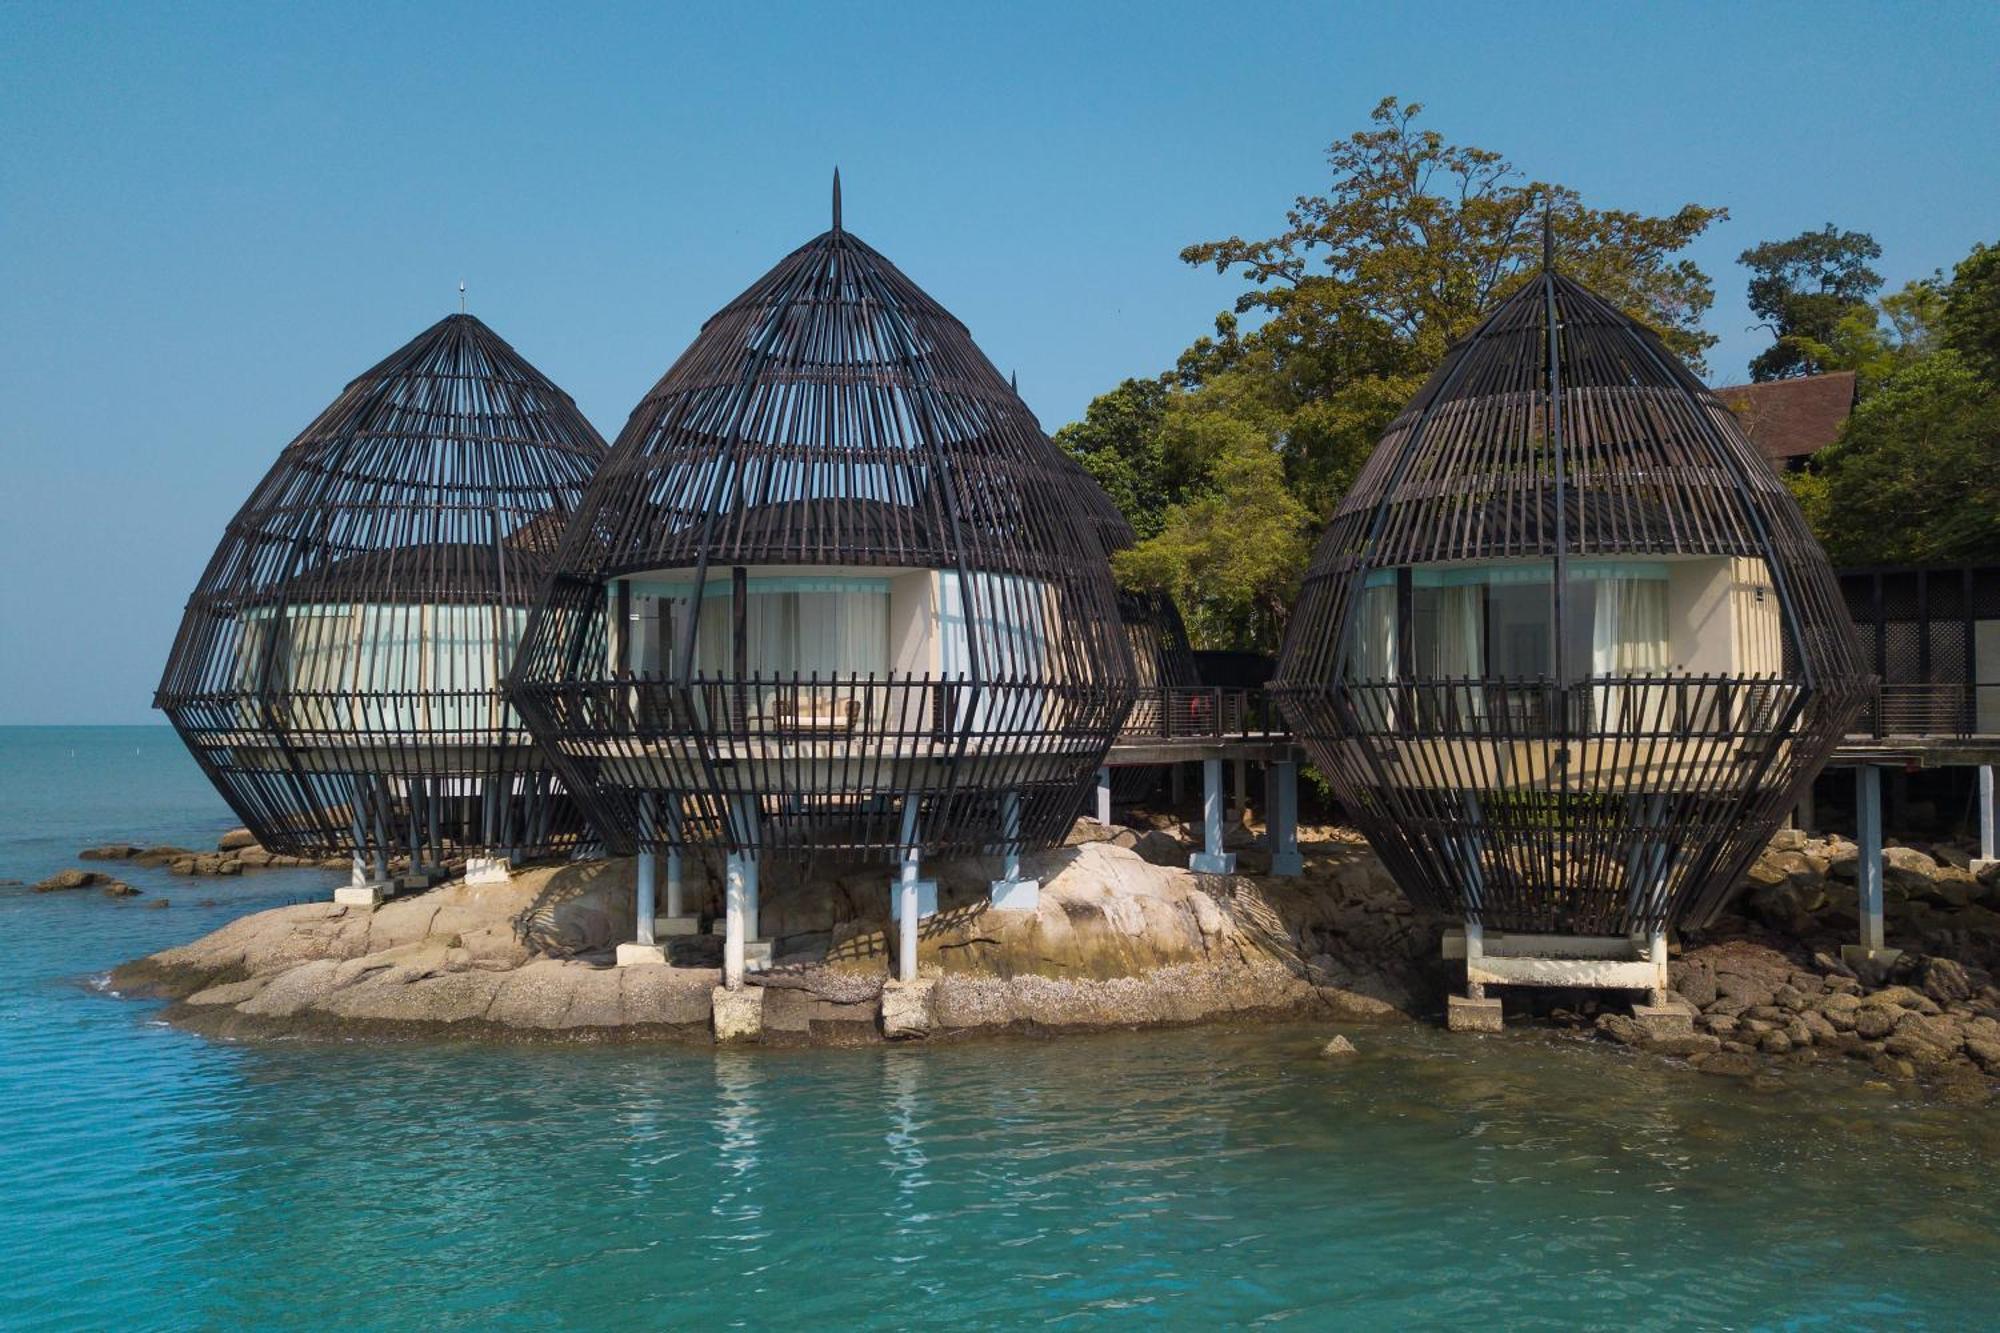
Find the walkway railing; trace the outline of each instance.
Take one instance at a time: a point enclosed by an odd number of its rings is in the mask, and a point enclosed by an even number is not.
[[[1119,739],[1126,742],[1167,739],[1206,740],[1231,739],[1283,739],[1290,730],[1268,694],[1260,689],[1236,687],[1167,686],[1142,689]]]
[[[1573,686],[1567,703],[1574,727],[1596,733],[1630,730],[1613,724],[1612,711],[1623,721],[1636,712],[1649,714],[1665,704],[1677,732],[1708,732],[1701,720],[1747,708],[1768,712],[1775,683],[1767,680],[1676,679],[1669,681],[1591,681]],[[1154,687],[1142,690],[1118,739],[1127,743],[1152,740],[1283,740],[1291,730],[1264,689],[1236,687]],[[1421,726],[1440,728],[1451,734],[1492,731],[1502,717],[1509,728],[1543,724],[1556,705],[1554,688],[1527,684],[1505,687],[1447,683],[1425,687],[1380,684],[1372,689],[1385,707],[1393,697],[1399,716]],[[1966,738],[1984,734],[1979,725],[1976,686],[1964,683],[1880,685],[1851,734],[1877,738]]]
[[[1908,736],[1968,737],[1979,733],[1976,686],[1963,682],[1946,683],[1886,683],[1877,687],[1876,697],[1857,725],[1857,730],[1878,738]]]

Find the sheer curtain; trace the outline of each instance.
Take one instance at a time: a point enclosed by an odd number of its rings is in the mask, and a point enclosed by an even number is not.
[[[1396,678],[1398,657],[1397,630],[1397,588],[1392,582],[1362,589],[1352,622],[1355,639],[1350,653],[1351,673],[1355,680],[1365,682],[1392,681]],[[1393,691],[1379,688],[1356,692],[1356,704],[1362,716],[1371,725],[1385,728],[1394,725],[1396,714]]]
[[[1484,676],[1484,589],[1480,586],[1439,587],[1436,591],[1434,674],[1440,679],[1477,681]],[[1484,691],[1476,684],[1449,686],[1454,712],[1461,719],[1485,717]]]
[[[1650,676],[1664,673],[1668,658],[1667,625],[1667,582],[1655,579],[1611,578],[1598,581],[1592,629],[1592,674],[1599,677]],[[1656,689],[1626,686],[1607,689],[1605,703],[1600,713],[1607,729],[1658,726]]]
[[[1039,676],[1048,652],[1048,589],[1042,582],[1018,576],[974,572],[969,575],[970,597],[955,571],[939,576],[940,664],[946,680],[972,675],[971,649],[977,645],[979,678],[983,684]],[[1011,711],[999,712],[1003,700],[991,690],[982,690],[970,719],[960,716],[974,731],[1027,729],[1040,724],[1042,699],[1034,692],[1011,692],[1004,701]]]

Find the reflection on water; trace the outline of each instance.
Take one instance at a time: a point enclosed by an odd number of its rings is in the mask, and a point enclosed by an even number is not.
[[[1355,1030],[1359,1058],[1320,1060],[1324,1028],[1222,1029],[896,1049],[785,1051],[409,1045],[218,1045],[157,1024],[152,1006],[95,995],[78,979],[254,908],[321,890],[310,875],[202,884],[222,905],[193,910],[187,882],[135,868],[132,882],[178,900],[172,912],[0,889],[0,1266],[8,1299],[0,1324],[27,1328],[245,1326],[457,1328],[821,1323],[834,1326],[1080,1324],[1123,1314],[1180,1326],[1290,1319],[1299,1325],[1984,1325],[2000,1260],[2000,1108],[1912,1105],[1849,1080],[1794,1078],[1765,1091],[1561,1041],[1462,1039],[1424,1028]],[[56,867],[10,842],[0,829],[0,875],[31,879]]]
[[[41,1321],[393,1323],[444,1326],[674,1321],[1013,1322],[1139,1311],[1193,1322],[1287,1316],[1404,1322],[1776,1323],[1972,1316],[2000,1259],[1992,1174],[2000,1149],[1992,1112],[1897,1106],[1882,1094],[1820,1085],[1764,1092],[1555,1043],[1454,1040],[1426,1030],[1357,1032],[1362,1058],[1322,1063],[1317,1030],[1197,1031],[908,1050],[770,1052],[412,1046],[221,1047],[146,1025],[133,1007],[76,995],[91,1024],[115,1023],[128,1060],[93,1072],[99,1086],[10,1083],[5,1111],[17,1133],[0,1158],[18,1186],[8,1265]],[[35,1254],[92,1255],[90,1264],[48,1266]]]

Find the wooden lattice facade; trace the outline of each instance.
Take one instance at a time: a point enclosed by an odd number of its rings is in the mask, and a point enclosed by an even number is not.
[[[907,852],[969,854],[1048,847],[1062,839],[1132,702],[1135,675],[1097,520],[1071,481],[1071,467],[957,321],[885,258],[840,225],[837,200],[834,227],[792,253],[715,315],[634,411],[565,540],[557,575],[527,634],[510,690],[568,784],[588,800],[593,821],[616,847],[716,845],[773,858],[893,861]]]
[[[546,765],[500,688],[565,528],[606,451],[603,440],[566,395],[475,316],[448,316],[355,380],[288,446],[233,519],[190,600],[156,698],[217,789],[268,849],[300,855],[358,854],[379,864],[399,855],[433,866],[474,851],[546,855],[572,846],[584,831],[581,812]]]
[[[1871,681],[1832,572],[1789,495],[1726,410],[1652,333],[1577,283],[1546,267],[1456,347],[1389,429],[1335,515],[1312,560],[1273,687],[1309,752],[1404,888],[1417,903],[1501,931],[1603,936],[1645,934],[1712,915],[1860,711]]]

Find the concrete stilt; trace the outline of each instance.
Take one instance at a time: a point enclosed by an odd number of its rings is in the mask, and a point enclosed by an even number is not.
[[[1095,815],[1097,823],[1101,826],[1109,826],[1112,822],[1112,785],[1110,768],[1101,766],[1097,773],[1095,793]]]
[[[617,966],[663,965],[667,961],[664,948],[657,943],[655,932],[656,904],[656,856],[650,845],[655,836],[655,797],[650,791],[639,797],[638,824],[639,847],[635,867],[635,941],[618,945],[616,956]]]
[[[1002,877],[990,883],[990,906],[996,910],[1033,912],[1039,906],[1039,881],[1021,878],[1021,860],[1018,845],[1021,829],[1021,808],[1019,792],[1009,791],[1001,796],[1001,831],[1004,844]]]
[[[2000,811],[1996,810],[1995,774],[1993,765],[1981,765],[1978,770],[1978,815],[1980,846],[1979,858],[1973,864],[1974,873],[1982,872],[2000,862],[2000,853],[1996,853],[1996,819],[2000,819]]]
[[[936,883],[920,879],[920,848],[917,843],[918,804],[914,797],[905,797],[901,833],[902,858],[898,878],[892,883],[891,916],[897,928],[897,958],[895,976],[901,982],[915,982],[918,974],[919,920],[936,911]]]
[[[665,894],[663,912],[655,918],[655,938],[698,934],[699,918],[687,911],[684,898],[683,858],[678,845],[682,830],[682,811],[679,796],[670,793],[666,796],[664,817],[668,840],[664,853]]]
[[[1500,999],[1486,997],[1484,983],[1473,977],[1483,959],[1483,927],[1479,922],[1468,920],[1464,928],[1464,952],[1468,970],[1467,996],[1447,996],[1447,1029],[1452,1031],[1500,1032],[1504,1027],[1504,1016]]]
[[[1236,856],[1223,850],[1223,760],[1218,757],[1202,760],[1204,781],[1203,802],[1204,851],[1190,855],[1189,868],[1199,873],[1231,874],[1235,872]]]
[[[349,805],[350,831],[355,847],[352,857],[349,884],[335,888],[333,898],[336,905],[373,907],[393,896],[395,887],[385,871],[379,875],[373,873],[367,849],[368,842],[361,807],[361,794],[358,785],[353,790]]]
[[[1842,957],[1851,966],[1857,962],[1889,962],[1900,956],[1900,950],[1890,950],[1885,946],[1884,923],[1881,768],[1875,765],[1865,763],[1857,768],[1857,836],[1858,850],[1857,883],[1861,939],[1857,945],[1843,946]]]
[[[1233,824],[1242,824],[1247,819],[1248,809],[1247,803],[1248,783],[1247,774],[1248,760],[1233,760],[1233,799],[1229,815],[1229,822]]]
[[[1274,761],[1266,767],[1266,824],[1271,856],[1271,874],[1278,876],[1297,876],[1302,874],[1303,865],[1298,843],[1297,814],[1297,763],[1293,761]]]
[[[650,946],[656,942],[654,920],[657,914],[656,882],[657,858],[652,844],[657,836],[655,795],[647,791],[639,797],[638,828],[640,843],[636,863],[635,886],[635,926],[637,943]]]
[[[724,906],[724,943],[723,976],[724,988],[733,991],[742,988],[746,957],[746,916],[750,859],[744,852],[731,852],[726,859]]]

